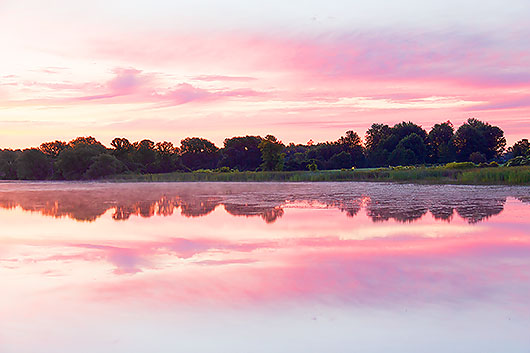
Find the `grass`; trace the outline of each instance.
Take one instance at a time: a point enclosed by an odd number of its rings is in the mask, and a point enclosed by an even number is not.
[[[281,172],[277,171],[267,172],[202,172],[184,173],[180,172],[159,174],[123,174],[114,176],[108,179],[114,181],[168,182],[181,181],[197,182],[201,181],[224,182],[244,182],[248,181],[259,182],[273,181],[296,182],[341,181],[375,181],[398,182],[409,182],[439,184],[487,184],[530,185],[530,166],[520,167],[476,168],[468,169],[453,169],[441,167],[423,167],[408,169],[391,169],[387,168],[371,169],[341,170],[311,171],[291,171]]]

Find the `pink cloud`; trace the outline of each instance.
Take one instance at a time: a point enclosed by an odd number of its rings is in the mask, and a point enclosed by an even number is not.
[[[233,81],[237,82],[241,81],[244,82],[253,81],[257,80],[257,79],[253,77],[243,76],[236,76],[216,75],[199,75],[201,76],[196,76],[192,78],[193,80],[202,81]]]

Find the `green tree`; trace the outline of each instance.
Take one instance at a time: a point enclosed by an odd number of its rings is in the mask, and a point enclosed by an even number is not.
[[[258,136],[247,136],[241,137],[235,137],[224,139],[224,148],[221,150],[222,158],[219,165],[226,166],[233,169],[244,170],[254,170],[258,169],[262,162],[260,148],[259,150],[259,145],[262,140],[262,138]]]
[[[431,148],[431,161],[441,163],[446,163],[454,160],[454,147],[452,144],[452,139],[454,135],[454,128],[451,122],[449,121],[439,124],[435,124],[429,133],[428,137]]]
[[[16,166],[17,156],[22,152],[18,151],[9,150],[0,150],[0,179],[7,180],[13,180],[17,179],[17,164]]]
[[[43,180],[51,177],[53,171],[51,162],[47,156],[40,149],[25,149],[18,157],[16,162],[17,178],[25,180]]]
[[[351,168],[353,163],[352,158],[350,154],[344,151],[341,152],[334,155],[330,158],[329,162],[331,169],[334,169]]]
[[[91,179],[97,179],[106,176],[120,173],[125,169],[125,165],[113,155],[107,153],[103,153],[94,158],[93,162],[87,170],[83,177]]]
[[[180,150],[182,161],[185,167],[191,170],[204,169],[211,169],[217,167],[218,153],[218,148],[213,143],[206,139],[197,137],[189,138],[189,137],[182,140]]]
[[[512,154],[512,158],[520,156],[526,157],[530,157],[530,144],[528,139],[523,139],[521,140],[516,142],[513,146],[508,148],[508,153]]]
[[[153,165],[156,161],[156,157],[155,144],[153,141],[146,139],[140,141],[133,144],[134,150],[133,156],[133,160],[139,165],[141,172],[154,172],[154,165]]]
[[[105,147],[100,144],[92,144],[78,143],[71,147],[64,149],[59,155],[57,159],[56,165],[58,173],[64,178],[68,180],[75,180],[82,179],[87,177],[86,172],[96,160],[98,156],[106,152]]]
[[[470,118],[461,126],[457,130],[453,138],[453,143],[456,150],[457,158],[461,161],[468,161],[471,153],[476,152],[482,153],[486,158],[488,160],[498,157],[504,150],[506,143],[503,131],[499,127],[488,124],[473,118]]]
[[[365,139],[367,144],[365,144],[366,148],[369,153],[376,151],[384,141],[390,137],[392,133],[391,129],[388,125],[384,124],[379,124],[375,123],[367,130]]]
[[[267,135],[264,140],[261,141],[258,147],[261,151],[262,157],[262,162],[261,166],[262,170],[269,171],[279,171],[283,170],[283,166],[285,155],[283,152],[286,147],[272,135]]]

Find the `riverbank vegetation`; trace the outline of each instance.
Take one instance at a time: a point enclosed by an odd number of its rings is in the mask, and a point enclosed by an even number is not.
[[[524,182],[527,169],[523,167],[530,164],[530,145],[527,139],[520,140],[507,149],[503,131],[499,127],[471,118],[455,130],[449,121],[434,125],[429,132],[413,122],[401,122],[391,127],[384,124],[373,124],[367,131],[363,142],[356,132],[348,131],[337,140],[317,143],[310,140],[305,144],[285,144],[273,136],[240,136],[225,139],[223,147],[219,148],[212,142],[200,137],[190,137],[183,139],[178,147],[166,141],[156,143],[147,139],[131,143],[127,138],[116,137],[108,148],[92,137],[79,137],[69,142],[55,141],[42,143],[39,147],[20,150],[0,149],[0,179],[47,180],[90,180],[104,178],[139,180],[147,179],[174,180],[232,180],[236,181],[261,180],[315,181],[326,180],[425,180],[487,182]]]
[[[260,171],[256,172],[246,171],[233,171],[205,170],[190,172],[180,172],[156,174],[134,174],[128,173],[112,176],[105,179],[110,181],[139,182],[162,182],[183,181],[190,182],[199,181],[222,182],[245,182],[249,181],[258,182],[276,181],[295,182],[344,181],[369,181],[456,184],[491,184],[514,185],[530,185],[530,166],[516,167],[489,167],[481,168],[477,166],[464,169],[460,168],[454,169],[440,166],[436,167],[412,167],[390,168],[374,168],[347,170],[291,171]]]

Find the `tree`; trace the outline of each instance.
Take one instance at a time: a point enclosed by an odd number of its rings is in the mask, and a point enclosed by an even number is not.
[[[262,140],[262,138],[258,136],[247,136],[241,137],[235,137],[224,139],[224,148],[221,150],[222,158],[219,165],[226,166],[232,169],[245,170],[256,170],[262,164],[261,154],[261,150],[259,149],[259,145]]]
[[[336,143],[342,148],[340,149],[350,155],[349,169],[352,165],[359,167],[363,165],[365,161],[365,152],[360,138],[356,132],[350,130],[346,132],[345,136],[341,137]]]
[[[86,172],[96,160],[98,156],[106,152],[105,147],[100,144],[91,144],[79,143],[62,151],[58,156],[56,164],[59,175],[66,179],[71,180],[83,179],[87,177]]]
[[[367,130],[365,139],[366,143],[365,145],[368,152],[372,152],[376,150],[384,140],[388,139],[391,136],[392,132],[391,128],[385,124],[377,124],[375,123]]]
[[[189,137],[182,140],[180,149],[182,161],[185,167],[191,170],[215,168],[217,164],[218,148],[211,142],[203,138],[194,137],[189,139]]]
[[[93,162],[85,173],[85,177],[92,179],[97,179],[106,176],[116,174],[121,172],[125,169],[125,165],[114,156],[107,153],[103,153],[96,157]]]
[[[350,154],[344,151],[341,152],[336,154],[332,156],[329,162],[331,168],[334,169],[351,168],[353,163],[352,158]]]
[[[471,153],[476,152],[482,153],[486,158],[488,160],[498,157],[504,150],[506,143],[503,131],[498,127],[480,121],[474,118],[470,118],[457,130],[453,138],[453,143],[455,147],[458,159],[462,161],[468,161]]]
[[[154,172],[153,164],[155,163],[156,159],[155,143],[153,141],[146,139],[140,141],[133,144],[134,149],[133,160],[138,163],[142,172]]]
[[[59,155],[59,153],[67,147],[66,143],[62,141],[56,140],[57,141],[42,143],[39,148],[43,153],[50,157],[55,158]]]
[[[395,136],[392,140],[392,130],[387,124],[375,124],[374,122],[368,130],[365,137],[366,143],[366,153],[369,165],[374,166],[388,165],[389,149],[392,150],[399,141],[392,141],[397,139]],[[388,144],[391,147],[387,147]]]
[[[18,179],[29,180],[43,180],[49,178],[52,174],[53,171],[51,162],[45,154],[41,150],[37,149],[26,149],[19,155],[17,159],[16,164],[17,175]]]
[[[177,154],[178,148],[174,147],[174,145],[170,142],[165,141],[163,142],[159,142],[155,144],[156,157],[157,163],[157,172],[171,172],[177,170]]]
[[[13,180],[17,179],[17,167],[16,162],[18,155],[22,152],[18,151],[9,150],[0,150],[0,179],[7,180]]]
[[[87,136],[89,137],[77,137],[76,139],[72,140],[68,143],[68,147],[75,147],[80,144],[91,145],[99,145],[103,146],[102,144],[93,137],[91,136]]]
[[[130,152],[133,150],[133,146],[129,141],[128,139],[124,138],[114,138],[111,143],[111,145],[114,149],[114,153],[117,155],[122,155]]]
[[[395,165],[411,165],[420,163],[424,163],[427,155],[427,149],[423,139],[419,135],[415,133],[411,133],[401,140],[399,143],[389,156],[389,160],[390,164]]]
[[[267,135],[264,140],[262,140],[258,146],[261,151],[262,157],[262,162],[261,166],[262,170],[269,171],[279,171],[283,170],[283,164],[285,156],[284,151],[285,147],[281,141],[278,141],[275,137],[271,135]]]
[[[429,133],[428,137],[431,148],[431,160],[434,162],[445,163],[454,160],[454,147],[452,144],[452,139],[454,135],[454,129],[453,124],[449,121],[439,124],[435,124]]]
[[[508,153],[512,154],[512,158],[516,157],[521,156],[525,157],[530,156],[530,144],[528,139],[523,139],[521,140],[516,142],[513,146],[508,148]]]

